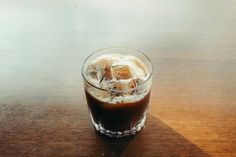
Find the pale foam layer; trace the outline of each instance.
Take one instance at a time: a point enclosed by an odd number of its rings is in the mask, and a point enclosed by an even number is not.
[[[91,87],[90,87],[86,89],[89,94],[90,94],[98,100],[102,102],[111,103],[111,104],[122,103],[129,103],[136,102],[144,98],[148,93],[150,89],[150,88],[148,89],[144,92],[139,94],[131,95],[120,96],[112,97],[110,96],[109,92],[105,91],[100,91],[95,89]]]
[[[145,97],[145,96],[149,91],[150,87],[150,83],[145,83],[145,87],[143,84],[141,89],[138,84],[140,84],[149,78],[149,73],[146,66],[141,60],[134,56],[129,55],[113,54],[106,54],[96,58],[88,65],[87,69],[86,78],[90,83],[99,88],[106,90],[106,91],[99,90],[93,87],[88,87],[86,90],[92,95],[99,100],[105,102],[113,103],[122,102],[134,102],[139,100]],[[123,94],[114,94],[114,91],[118,91]]]

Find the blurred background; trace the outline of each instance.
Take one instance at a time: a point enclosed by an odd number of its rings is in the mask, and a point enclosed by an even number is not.
[[[48,1],[24,0],[17,1],[11,0],[0,0],[0,91],[1,89],[0,99],[2,103],[18,103],[31,100],[37,100],[41,102],[44,98],[55,100],[65,100],[64,97],[73,97],[72,102],[78,94],[78,91],[81,87],[81,80],[80,69],[83,61],[89,54],[98,49],[111,46],[125,46],[139,49],[148,55],[153,54],[151,58],[158,76],[158,66],[165,66],[158,61],[166,58],[170,62],[173,57],[179,59],[179,63],[167,63],[178,65],[181,69],[186,67],[180,64],[182,59],[193,59],[205,61],[217,61],[232,60],[236,58],[236,2],[232,0],[223,1],[221,0],[210,1],[182,0],[175,1],[169,0],[139,0],[135,1],[127,0],[116,1],[102,0],[96,1],[68,0]],[[228,69],[230,73],[235,72],[229,61]],[[227,72],[218,70],[223,75],[227,75]],[[58,91],[62,91],[63,95],[58,95]]]

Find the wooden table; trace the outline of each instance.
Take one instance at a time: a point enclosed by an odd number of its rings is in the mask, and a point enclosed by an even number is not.
[[[149,157],[153,156],[174,157],[236,157],[236,1],[200,1],[188,0],[172,1],[168,0],[152,1],[117,1],[112,2],[104,0],[98,1],[77,1],[73,0],[49,1],[37,1],[26,0],[22,1],[0,1],[0,157],[55,156],[65,156],[94,157],[100,156]],[[133,137],[120,139],[111,139],[101,136],[94,131],[89,120],[80,70],[83,60],[94,50],[110,46],[125,46],[137,48],[144,52],[151,58],[154,68],[154,78],[150,106],[146,126],[140,133]]]

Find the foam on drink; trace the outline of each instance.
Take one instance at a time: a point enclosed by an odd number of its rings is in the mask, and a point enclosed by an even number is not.
[[[106,54],[96,58],[88,65],[86,73],[86,77],[88,81],[96,87],[103,89],[104,90],[97,90],[93,88],[89,87],[86,90],[93,96],[99,100],[105,102],[113,103],[124,102],[134,102],[139,100],[143,98],[149,91],[150,85],[140,86],[144,81],[148,79],[149,75],[150,75],[146,66],[141,60],[134,56],[129,55],[113,54]]]

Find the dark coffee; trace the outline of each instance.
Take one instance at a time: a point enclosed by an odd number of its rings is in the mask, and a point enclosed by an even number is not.
[[[152,81],[152,66],[149,59],[144,55],[138,51],[125,48],[109,48],[98,51],[88,57],[82,68],[82,73],[84,81],[85,92],[90,115],[94,128],[102,134],[112,137],[117,137],[117,138],[136,134],[141,130],[145,123],[146,113],[148,106]]]
[[[134,127],[138,125],[143,119],[146,115],[146,111],[149,103],[150,93],[149,91],[142,99],[131,103],[121,103],[119,102],[115,104],[103,102],[97,99],[93,96],[87,91],[85,90],[88,105],[92,115],[94,122],[98,124],[101,124],[103,128],[105,128],[108,130],[116,132],[117,131],[122,131],[129,130]]]

